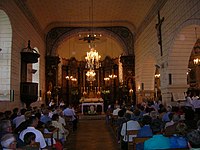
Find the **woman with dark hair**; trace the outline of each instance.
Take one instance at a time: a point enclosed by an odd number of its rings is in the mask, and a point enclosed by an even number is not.
[[[153,132],[150,126],[152,119],[150,116],[146,115],[147,116],[143,116],[141,124],[142,126],[140,130],[138,132],[137,137],[151,137],[153,136]],[[142,143],[138,143],[136,146],[136,150],[139,150],[144,149],[144,144]]]
[[[25,146],[24,149],[29,150],[29,149],[32,150],[38,150],[39,148],[39,142],[37,146],[37,143],[35,141],[36,135],[32,132],[27,132],[24,136],[24,142]]]

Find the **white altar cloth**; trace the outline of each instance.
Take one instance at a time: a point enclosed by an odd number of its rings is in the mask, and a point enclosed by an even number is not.
[[[102,108],[102,115],[103,113],[104,107],[103,109],[104,104],[102,103],[82,103],[81,106],[82,115],[84,113],[83,110],[84,105],[85,106],[89,106],[94,105],[96,108],[99,104]]]

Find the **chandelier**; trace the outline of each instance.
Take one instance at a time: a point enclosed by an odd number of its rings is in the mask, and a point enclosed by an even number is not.
[[[85,58],[86,62],[86,66],[84,66],[88,69],[94,69],[92,70],[97,69],[101,66],[100,59],[101,57],[98,53],[94,48],[95,47],[91,47],[89,52],[87,52],[87,56]]]
[[[96,74],[94,70],[90,69],[91,70],[88,70],[86,74],[87,78],[87,81],[92,82],[96,80],[95,77]]]

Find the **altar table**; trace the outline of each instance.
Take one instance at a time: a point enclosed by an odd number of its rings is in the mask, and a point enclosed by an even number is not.
[[[81,106],[82,115],[84,112],[83,111],[83,107],[86,106],[90,106],[94,105],[96,108],[99,104],[102,108],[102,115],[103,113],[103,109],[104,111],[103,105],[104,107],[103,103],[82,103]]]

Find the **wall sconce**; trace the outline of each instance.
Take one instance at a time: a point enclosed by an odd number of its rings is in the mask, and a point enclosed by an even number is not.
[[[138,87],[138,90],[140,93],[141,89],[140,84]]]
[[[67,80],[76,81],[78,80],[74,77],[72,76],[67,76],[65,77]]]
[[[155,78],[160,78],[160,74],[155,74]]]
[[[113,79],[118,77],[116,76],[118,75],[109,75],[109,78]]]
[[[104,79],[105,81],[109,81],[111,79],[109,77],[105,77]]]

